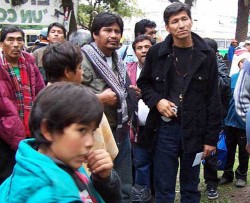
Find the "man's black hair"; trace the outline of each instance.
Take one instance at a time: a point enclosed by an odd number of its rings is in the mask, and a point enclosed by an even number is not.
[[[141,20],[135,24],[134,32],[135,38],[139,35],[145,34],[146,30],[146,28],[156,28],[156,23],[153,21],[151,21],[147,19],[143,19]]]
[[[189,6],[187,4],[179,2],[175,2],[175,3],[170,4],[165,10],[163,15],[164,21],[166,25],[169,23],[169,19],[171,16],[176,14],[182,11],[185,11],[190,19],[192,19],[191,14],[191,10]]]
[[[123,30],[124,25],[122,19],[119,15],[108,12],[103,12],[101,13],[100,13],[94,18],[91,29],[91,33],[92,39],[94,34],[97,35],[98,35],[102,27],[107,27],[112,25],[116,23],[117,23],[120,29],[122,36]]]
[[[20,32],[22,34],[23,42],[25,39],[24,40],[25,36],[24,31],[17,26],[9,25],[7,26],[2,27],[0,37],[0,42],[3,42],[5,40],[8,33]]]
[[[53,23],[51,23],[48,27],[48,36],[49,34],[49,33],[53,26],[54,27],[58,27],[62,29],[64,36],[65,40],[66,38],[66,29],[61,23],[55,22]]]

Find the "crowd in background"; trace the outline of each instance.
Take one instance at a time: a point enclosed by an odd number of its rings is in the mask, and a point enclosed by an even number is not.
[[[16,26],[3,26],[0,35],[1,50],[0,55],[0,196],[0,202],[106,202],[110,203],[149,202],[175,202],[177,176],[179,178],[181,202],[200,202],[201,195],[198,187],[200,180],[200,166],[203,159],[207,199],[215,199],[219,197],[217,186],[233,182],[237,188],[246,187],[247,181],[250,147],[250,39],[240,43],[234,39],[228,49],[227,58],[220,55],[216,41],[210,38],[203,38],[191,31],[193,23],[190,9],[185,3],[173,3],[164,10],[164,21],[169,35],[161,42],[156,41],[156,23],[148,19],[142,19],[134,25],[134,41],[128,45],[121,44],[124,25],[120,15],[108,12],[99,13],[95,18],[90,30],[79,29],[67,36],[67,31],[63,25],[56,22],[41,30],[38,42],[25,50],[24,45],[24,31]],[[222,176],[218,178],[218,154],[217,145],[219,137],[223,132],[226,138],[227,156]],[[238,163],[234,162],[238,146]]]

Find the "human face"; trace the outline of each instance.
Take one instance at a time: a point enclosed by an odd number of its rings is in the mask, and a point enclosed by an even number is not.
[[[80,64],[82,63],[78,64],[76,69],[75,71],[77,72],[70,71],[69,74],[68,80],[71,82],[81,83],[83,80],[83,73],[82,64]]]
[[[118,24],[116,23],[113,24],[113,25],[106,27],[102,27],[97,35],[93,34],[94,40],[96,43],[98,47],[103,53],[106,56],[112,56],[113,51],[119,48],[120,40],[122,36],[120,28]]]
[[[146,32],[144,34],[155,40],[156,40],[156,30],[157,29],[153,28],[146,27]]]
[[[193,23],[185,11],[182,11],[178,13],[171,16],[167,25],[166,26],[166,30],[170,33],[171,33],[174,39],[174,41],[182,40],[191,39],[191,30]]]
[[[72,169],[76,169],[80,168],[83,163],[87,161],[87,156],[94,143],[94,138],[93,133],[95,129],[96,125],[94,122],[87,125],[74,123],[64,128],[62,133],[56,132],[50,133],[46,136],[50,138],[51,144],[46,152],[42,152],[39,150],[42,153],[48,155],[61,161]]]
[[[2,50],[8,62],[16,64],[18,62],[18,58],[21,56],[21,52],[23,48],[24,42],[24,40],[22,36],[21,32],[15,32],[11,33],[8,33],[6,36],[5,40],[2,42],[1,43]]]
[[[65,40],[63,30],[60,28],[56,26],[53,26],[49,32],[48,35],[47,39],[48,39],[50,43],[61,42],[63,42]]]
[[[245,49],[246,48],[249,53],[250,51],[250,44],[248,43],[246,43],[245,45]]]
[[[149,49],[152,45],[150,41],[149,40],[145,40],[140,42],[139,42],[135,44],[135,53],[138,59],[138,61],[141,67],[144,65],[146,55]]]
[[[232,42],[232,45],[235,47],[239,46],[238,45],[238,43],[236,42]]]

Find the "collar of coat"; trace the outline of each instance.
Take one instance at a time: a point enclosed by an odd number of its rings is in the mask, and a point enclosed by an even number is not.
[[[205,53],[211,51],[211,49],[203,39],[198,35],[192,32],[193,33],[191,33],[194,45],[194,49],[198,50]],[[161,42],[160,48],[158,54],[159,57],[167,54],[171,54],[172,52],[173,38],[171,34],[170,33],[162,43]]]

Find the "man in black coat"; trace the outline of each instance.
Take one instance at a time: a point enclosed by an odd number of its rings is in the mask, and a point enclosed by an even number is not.
[[[150,109],[145,128],[145,147],[154,147],[154,178],[156,202],[174,202],[176,179],[179,164],[180,162],[180,184],[181,202],[189,202],[196,203],[200,202],[200,193],[198,190],[200,165],[192,166],[198,152],[203,152],[202,159],[215,152],[221,125],[221,111],[218,87],[218,72],[215,53],[208,46],[204,40],[194,33],[191,32],[193,22],[192,21],[190,8],[185,3],[173,3],[164,10],[164,19],[166,26],[166,30],[170,33],[164,41],[151,47],[147,55],[145,65],[137,82],[138,86],[141,90],[143,99]],[[148,140],[154,146],[149,146]],[[152,136],[156,136],[153,143]]]

